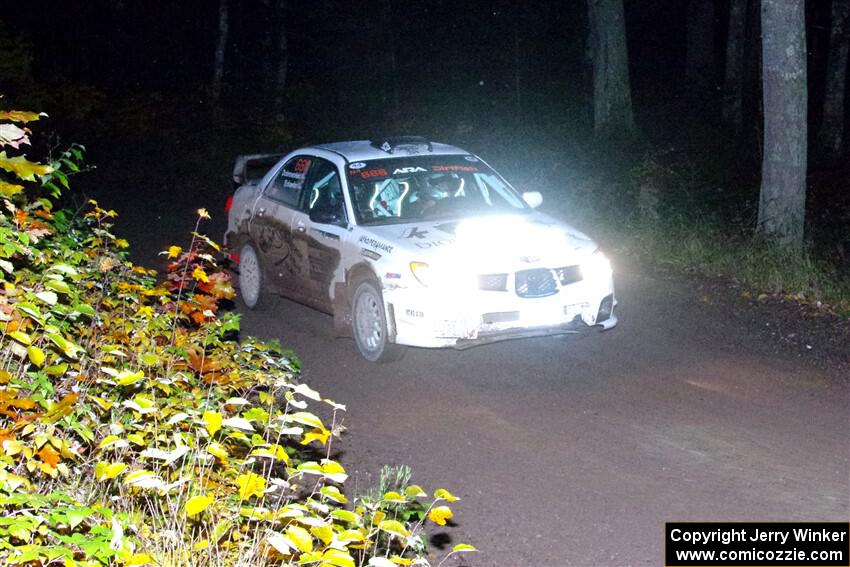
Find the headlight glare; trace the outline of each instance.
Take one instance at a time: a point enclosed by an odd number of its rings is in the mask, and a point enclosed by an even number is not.
[[[610,262],[598,248],[594,253],[581,262],[581,268],[582,276],[585,280],[600,281],[604,281],[610,279],[612,275],[612,268]]]

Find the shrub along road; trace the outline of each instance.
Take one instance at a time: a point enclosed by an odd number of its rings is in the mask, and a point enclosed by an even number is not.
[[[337,442],[341,460],[355,477],[348,487],[369,488],[382,464],[410,464],[416,482],[428,486],[444,485],[463,500],[455,506],[457,526],[446,533],[455,541],[471,542],[483,551],[466,559],[470,565],[657,565],[662,561],[664,521],[729,521],[846,520],[850,515],[850,460],[847,368],[834,360],[819,359],[817,344],[798,353],[779,344],[763,322],[728,318],[729,305],[710,303],[689,283],[624,269],[617,274],[621,324],[611,332],[504,342],[463,351],[413,349],[400,362],[377,366],[360,359],[351,339],[333,339],[330,318],[285,300],[270,312],[245,312],[243,332],[279,340],[301,356],[307,383],[348,406],[345,424],[351,433]]]

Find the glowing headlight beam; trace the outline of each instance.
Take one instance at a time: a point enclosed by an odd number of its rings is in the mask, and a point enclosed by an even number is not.
[[[594,253],[584,260],[580,264],[583,279],[594,281],[607,280],[612,276],[612,268],[610,262],[598,248]]]

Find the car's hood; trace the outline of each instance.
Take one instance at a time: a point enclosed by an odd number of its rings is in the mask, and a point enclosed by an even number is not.
[[[565,223],[557,221],[539,212],[529,214],[474,217],[457,220],[434,221],[363,228],[366,236],[361,237],[361,244],[378,250],[382,245],[391,247],[393,256],[403,255],[405,261],[421,261],[434,264],[461,263],[466,267],[481,270],[519,269],[533,265],[557,266],[568,265],[593,252],[596,246],[587,236]]]

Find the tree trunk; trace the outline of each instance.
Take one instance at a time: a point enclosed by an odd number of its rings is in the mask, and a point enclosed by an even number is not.
[[[597,136],[609,136],[615,133],[631,133],[634,129],[628,63],[628,57],[623,0],[588,0],[589,32],[588,44],[592,65],[594,130]]]
[[[829,157],[833,159],[841,157],[844,146],[845,114],[845,96],[847,85],[848,49],[850,45],[850,0],[832,0],[831,29],[827,67],[826,86],[822,121],[819,134],[819,143]]]
[[[278,115],[281,115],[284,96],[287,84],[289,55],[288,50],[288,41],[286,31],[286,4],[285,0],[279,0],[277,10],[277,31],[278,35],[275,71],[274,76],[275,102]]]
[[[764,146],[761,190],[757,228],[772,242],[790,249],[801,250],[804,236],[807,160],[807,68],[804,0],[762,0],[763,74]]]
[[[515,106],[516,119],[519,124],[522,124],[523,111],[522,100],[521,75],[521,61],[520,36],[520,19],[522,15],[522,10],[520,10],[513,16],[513,60],[514,82]]]
[[[219,33],[215,51],[214,68],[212,86],[212,98],[215,103],[219,100],[224,76],[225,56],[229,27],[228,0],[219,0]]]
[[[763,117],[762,76],[762,45],[761,22],[761,0],[749,0],[745,37],[744,74],[743,83],[744,89],[743,102],[744,127],[747,134],[746,143],[758,147],[758,155],[762,154],[763,143],[762,139]]]
[[[382,20],[386,43],[387,65],[388,70],[385,75],[384,85],[382,91],[383,104],[385,109],[389,109],[392,121],[399,117],[400,104],[398,88],[398,73],[395,42],[395,29],[393,19],[393,15],[392,0],[383,0],[382,13]]]
[[[714,0],[689,0],[687,12],[686,46],[685,93],[690,104],[695,106],[696,110],[705,111],[713,97],[716,83],[714,52],[715,46],[715,11]]]
[[[746,14],[747,0],[730,0],[730,9],[728,35],[726,49],[726,58],[722,114],[724,124],[733,135],[738,136],[742,130],[743,120],[743,80]]]

